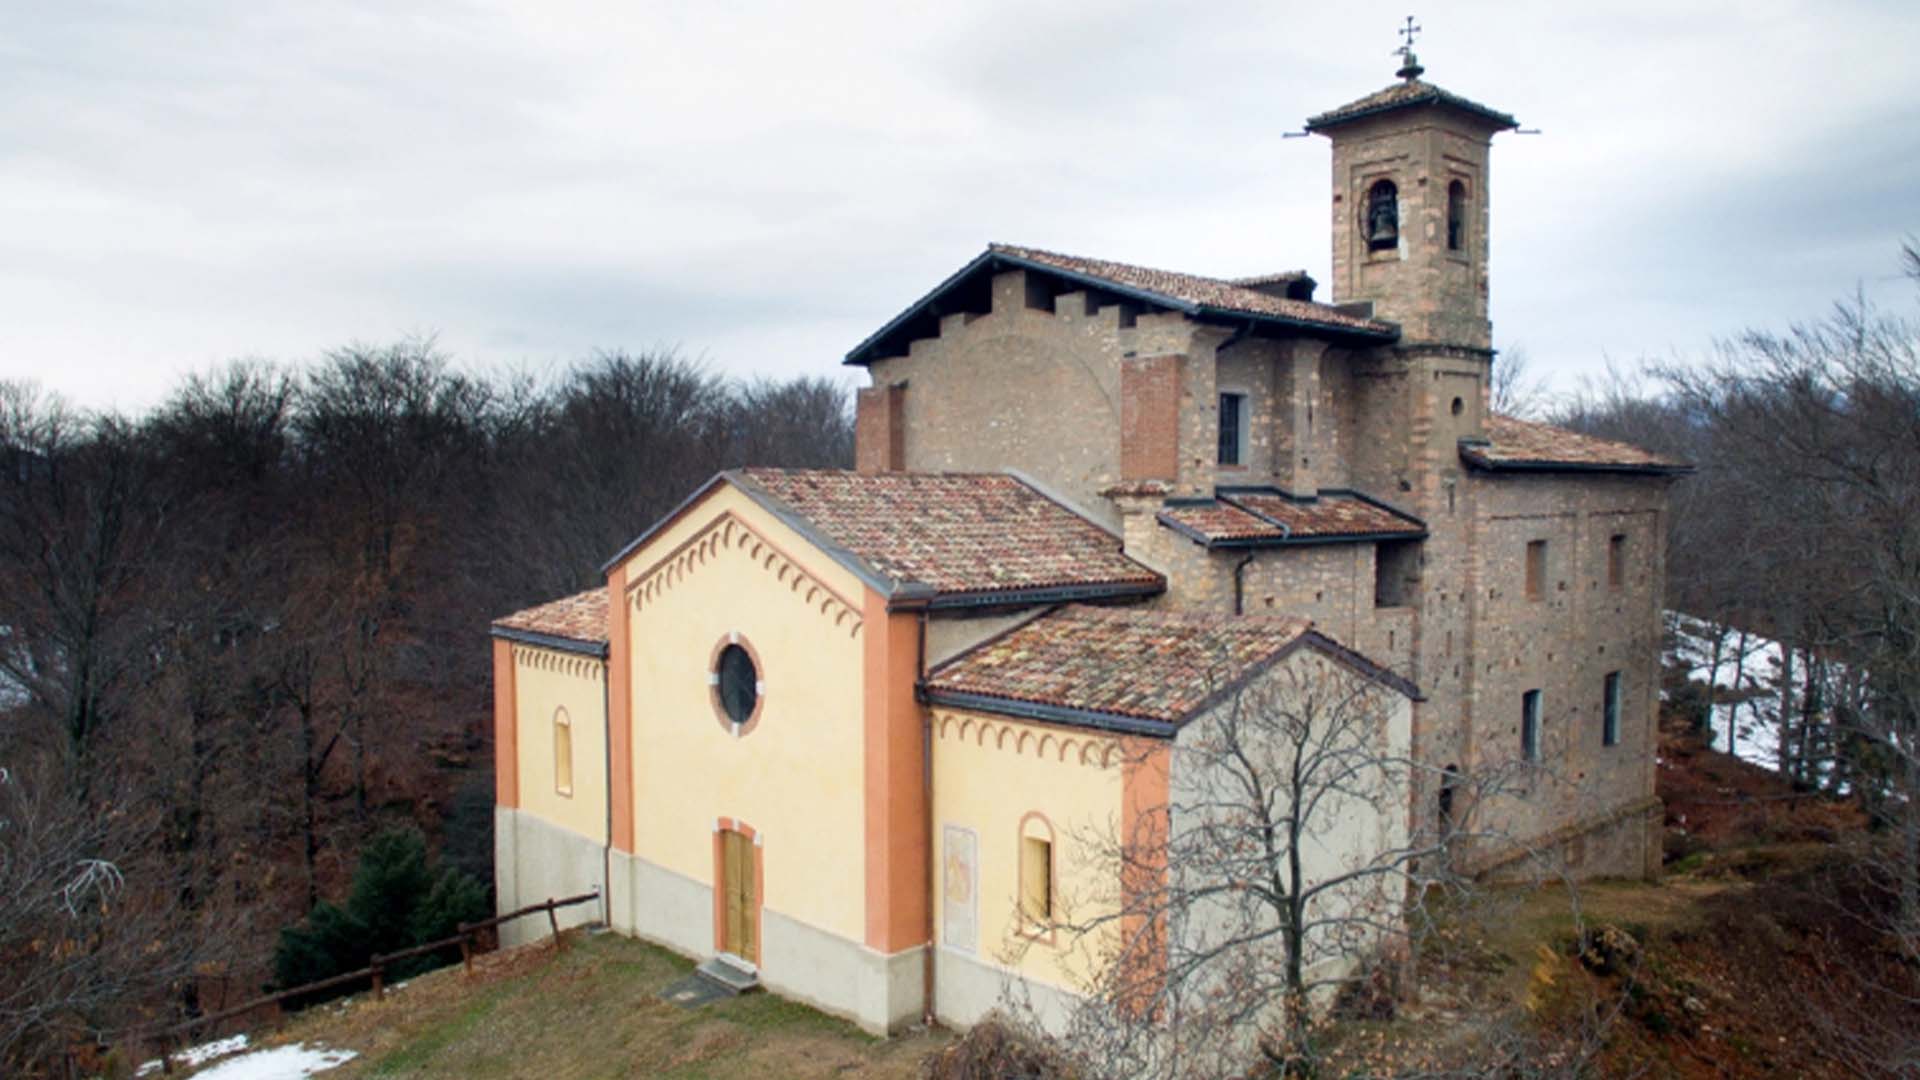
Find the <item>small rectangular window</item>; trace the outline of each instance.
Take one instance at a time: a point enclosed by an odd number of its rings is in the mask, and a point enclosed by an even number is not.
[[[555,715],[553,733],[555,789],[558,794],[571,796],[573,788],[573,762],[570,719],[563,709]]]
[[[1547,576],[1547,540],[1536,540],[1527,543],[1525,569],[1525,592],[1528,600],[1538,600],[1544,595]]]
[[[1052,920],[1052,862],[1051,841],[1038,837],[1023,837],[1021,852],[1021,912],[1030,924],[1043,925]]]
[[[1626,556],[1627,538],[1625,534],[1615,534],[1610,537],[1608,546],[1607,579],[1610,588],[1619,588],[1624,584]]]
[[[1622,688],[1622,672],[1615,671],[1607,674],[1604,683],[1603,720],[1603,746],[1616,746],[1619,741]]]
[[[1395,607],[1410,606],[1415,604],[1420,581],[1420,541],[1390,541],[1377,544],[1375,554],[1375,607]]]
[[[1218,464],[1229,466],[1243,465],[1243,443],[1245,424],[1245,394],[1223,392],[1219,396]]]
[[[1524,758],[1529,761],[1540,761],[1541,690],[1527,690],[1523,695],[1523,712],[1521,724],[1521,749]]]

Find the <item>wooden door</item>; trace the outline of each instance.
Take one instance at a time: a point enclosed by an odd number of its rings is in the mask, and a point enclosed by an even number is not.
[[[722,950],[758,964],[757,926],[758,922],[758,898],[756,890],[756,862],[753,842],[744,834],[731,830],[722,832],[722,871],[723,909]]]

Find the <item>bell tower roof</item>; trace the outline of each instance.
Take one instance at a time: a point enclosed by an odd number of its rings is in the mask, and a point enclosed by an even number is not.
[[[1510,115],[1487,107],[1420,80],[1425,71],[1414,53],[1413,46],[1416,36],[1423,29],[1410,14],[1398,32],[1404,43],[1392,52],[1402,60],[1395,74],[1403,81],[1370,95],[1310,118],[1306,123],[1306,131],[1323,133],[1341,125],[1393,111],[1433,105],[1459,112],[1489,128],[1489,134],[1518,127],[1517,121]]]
[[[1309,132],[1323,133],[1340,126],[1388,112],[1431,105],[1454,111],[1476,119],[1494,132],[1518,128],[1518,123],[1513,116],[1480,104],[1424,81],[1415,76],[1349,103],[1309,118],[1305,126]],[[1416,65],[1401,70],[1419,70]]]

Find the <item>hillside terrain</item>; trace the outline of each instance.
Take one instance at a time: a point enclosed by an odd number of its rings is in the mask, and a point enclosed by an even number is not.
[[[1452,910],[1418,960],[1419,993],[1395,1006],[1351,1000],[1324,1033],[1337,1075],[1490,1074],[1714,1077],[1861,1076],[1848,1053],[1866,1048],[1880,1030],[1920,1022],[1889,999],[1864,993],[1862,979],[1898,980],[1903,974],[1882,943],[1847,914],[1861,887],[1835,859],[1836,842],[1865,826],[1857,809],[1795,793],[1776,774],[1711,749],[1694,733],[1672,724],[1663,733],[1659,787],[1668,802],[1669,872],[1664,880],[1496,890]],[[760,993],[685,1010],[662,999],[660,991],[691,970],[687,960],[618,935],[574,933],[563,951],[541,944],[481,957],[472,976],[454,968],[419,977],[378,1003],[363,996],[312,1010],[255,1045],[302,1042],[358,1055],[325,1076],[514,1077],[915,1077],[929,1055],[959,1059],[953,1035],[931,1030],[884,1042],[803,1006]]]

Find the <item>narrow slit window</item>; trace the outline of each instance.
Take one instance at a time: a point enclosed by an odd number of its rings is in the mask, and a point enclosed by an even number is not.
[[[1620,719],[1622,703],[1622,672],[1617,671],[1606,674],[1604,685],[1602,738],[1604,747],[1618,745],[1620,733]]]
[[[1219,395],[1219,419],[1218,464],[1226,466],[1239,466],[1244,464],[1243,444],[1245,431],[1246,394],[1232,392],[1224,392]]]
[[[555,789],[558,794],[569,796],[573,793],[573,754],[570,718],[565,708],[556,710],[553,722],[553,742]]]
[[[1541,690],[1535,689],[1523,693],[1521,727],[1521,751],[1525,761],[1538,762],[1541,756]]]
[[[1466,241],[1467,217],[1467,206],[1466,187],[1460,180],[1450,182],[1448,193],[1447,244],[1449,250],[1459,251],[1464,249]]]
[[[1525,595],[1530,600],[1539,600],[1544,594],[1547,575],[1547,540],[1536,540],[1527,543],[1525,563]]]
[[[1620,588],[1624,584],[1626,556],[1627,538],[1625,534],[1614,534],[1609,539],[1607,560],[1607,580],[1610,588]]]
[[[1021,911],[1028,924],[1043,926],[1049,923],[1053,916],[1053,887],[1052,842],[1044,837],[1023,836],[1021,843]]]

